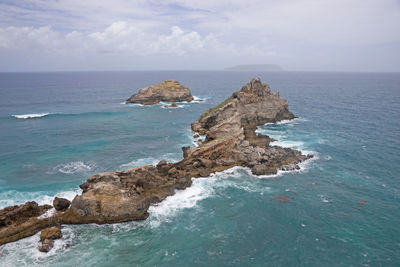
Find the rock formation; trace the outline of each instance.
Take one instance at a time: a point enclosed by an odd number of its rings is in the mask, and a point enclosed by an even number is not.
[[[179,106],[175,103],[173,103],[169,105],[165,105],[162,107],[167,108],[176,108]]]
[[[5,209],[0,210],[0,245],[18,240],[25,237],[30,236],[47,227],[52,224],[51,219],[47,218],[40,218],[39,216],[43,215],[46,211],[52,208],[50,205],[39,206],[36,202],[32,201],[33,202],[27,202],[23,205],[19,205],[3,208]]]
[[[80,186],[83,191],[81,195],[77,195],[73,200],[70,207],[65,211],[59,211],[47,220],[47,225],[37,222],[36,232],[47,227],[59,224],[106,223],[112,223],[146,219],[149,215],[147,211],[150,205],[163,200],[168,196],[173,195],[176,189],[184,189],[192,184],[192,178],[208,176],[212,173],[225,170],[235,166],[249,167],[254,175],[275,174],[279,169],[286,170],[298,169],[298,163],[312,157],[312,155],[303,155],[297,150],[270,145],[271,139],[265,135],[255,133],[257,126],[277,121],[296,118],[289,110],[287,100],[280,97],[278,92],[272,93],[270,87],[255,77],[240,90],[217,106],[206,111],[191,126],[193,131],[200,135],[205,135],[205,140],[197,147],[183,147],[183,159],[176,163],[168,163],[164,160],[160,161],[156,166],[146,165],[124,171],[110,172],[97,174],[89,178]],[[11,230],[18,232],[18,227],[14,228],[4,226],[0,231],[0,245],[17,239],[5,238]],[[35,234],[33,230],[28,234]],[[18,237],[28,236],[25,234]]]
[[[50,227],[45,229],[41,232],[40,239],[41,244],[39,246],[39,251],[44,252],[48,252],[53,248],[55,239],[60,239],[62,236],[61,227],[60,227],[54,226],[56,227]]]
[[[68,200],[64,198],[61,198],[55,197],[54,201],[53,199],[53,204],[54,208],[58,211],[62,211],[67,209],[70,205],[71,202]]]
[[[180,84],[178,81],[172,80],[167,80],[158,84],[140,89],[138,93],[133,95],[128,99],[126,100],[126,104],[133,103],[146,105],[150,105],[157,104],[161,101],[172,102],[180,102],[185,101],[190,102],[193,100],[193,96],[192,96],[189,88]]]

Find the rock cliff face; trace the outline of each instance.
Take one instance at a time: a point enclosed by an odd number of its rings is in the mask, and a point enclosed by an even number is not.
[[[258,175],[275,174],[279,169],[290,170],[299,168],[298,163],[312,157],[312,155],[303,155],[297,150],[270,145],[271,140],[268,136],[255,133],[256,127],[265,123],[296,118],[289,110],[287,101],[279,96],[279,92],[271,93],[270,87],[255,77],[251,82],[247,84],[219,105],[206,111],[191,125],[193,130],[199,135],[205,135],[204,141],[197,147],[182,147],[184,159],[176,163],[168,163],[162,159],[156,166],[146,165],[124,171],[103,173],[92,176],[80,186],[83,191],[81,195],[76,196],[67,210],[58,212],[46,221],[52,224],[113,223],[134,220],[142,220],[148,217],[148,209],[151,204],[161,201],[168,196],[173,195],[176,189],[184,189],[192,184],[192,178],[208,176],[212,173],[236,166],[250,167],[253,174]],[[7,228],[0,230],[0,245],[17,239],[2,239],[2,235],[7,232]]]
[[[179,102],[186,101],[190,102],[193,100],[193,96],[192,96],[189,88],[180,84],[178,81],[172,80],[167,80],[158,84],[140,89],[138,93],[133,95],[128,99],[126,100],[126,104],[133,103],[147,105],[151,105],[159,103],[160,101],[173,102]]]

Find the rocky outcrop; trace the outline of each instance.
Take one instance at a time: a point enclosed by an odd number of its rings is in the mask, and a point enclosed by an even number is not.
[[[183,147],[184,160],[174,164],[163,161],[156,166],[148,165],[139,167],[121,172],[112,172],[100,174],[91,177],[81,186],[83,193],[72,201],[71,207],[64,215],[64,221],[70,223],[106,223],[145,219],[148,215],[147,211],[150,204],[158,202],[173,194],[176,189],[183,189],[191,185],[192,177],[209,176],[212,172],[222,171],[237,165],[251,168],[253,174],[259,175],[274,174],[280,169],[293,165],[295,169],[297,164],[311,156],[302,154],[296,150],[269,145],[271,139],[267,136],[255,133],[256,127],[266,123],[295,118],[294,114],[289,111],[288,104],[285,99],[280,97],[278,92],[272,93],[268,85],[255,78],[240,90],[216,107],[206,111],[192,125],[193,131],[206,136],[205,141],[197,147]]]
[[[275,174],[279,169],[286,170],[291,170],[299,168],[298,163],[312,157],[312,155],[302,155],[300,151],[270,145],[272,139],[267,136],[255,132],[257,126],[272,122],[295,118],[294,114],[289,111],[287,100],[280,97],[278,92],[272,93],[270,87],[255,77],[239,91],[235,92],[218,106],[206,111],[191,125],[192,129],[199,137],[205,135],[204,141],[200,142],[198,147],[183,147],[183,159],[176,163],[168,163],[164,160],[160,161],[156,166],[146,165],[124,171],[101,173],[93,176],[80,186],[83,191],[81,195],[76,196],[67,210],[58,212],[47,220],[50,227],[57,224],[112,223],[134,220],[144,220],[149,216],[148,209],[151,204],[161,201],[168,196],[173,195],[176,189],[184,189],[191,185],[192,178],[208,176],[212,173],[225,170],[235,166],[249,167],[254,175],[260,175]],[[6,242],[3,236],[7,235],[7,230],[0,232],[0,245]],[[42,224],[38,229],[43,229]]]
[[[193,100],[193,96],[192,96],[189,88],[180,84],[178,81],[172,80],[167,80],[158,84],[140,89],[138,93],[133,95],[128,99],[126,100],[126,104],[133,103],[147,105],[151,105],[159,103],[160,101],[173,102],[180,102],[185,101],[190,102]]]
[[[25,204],[8,207],[0,210],[0,245],[18,240],[25,237],[30,236],[47,227],[53,224],[54,220],[51,218],[40,218],[46,211],[52,208],[52,206],[48,205],[39,206],[37,203],[32,201],[33,202],[26,202]]]
[[[40,240],[39,251],[44,252],[48,252],[53,248],[54,244],[54,240],[62,238],[62,236],[61,227],[55,227],[50,227],[43,230],[42,231],[40,236]]]

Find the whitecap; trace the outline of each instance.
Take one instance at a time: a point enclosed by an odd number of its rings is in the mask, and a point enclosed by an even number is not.
[[[133,168],[138,167],[144,165],[156,165],[160,160],[155,158],[149,157],[145,158],[137,159],[124,164],[122,164],[117,168],[120,170],[124,170]]]
[[[151,105],[145,105],[137,103],[127,103],[129,104],[123,103],[119,103],[122,104],[133,107],[151,107]]]
[[[87,173],[93,170],[96,166],[96,164],[92,162],[87,162],[87,163],[80,161],[72,161],[74,162],[69,162],[65,164],[61,164],[56,166],[54,169],[55,170],[62,173],[67,174],[83,173]]]
[[[202,98],[195,96],[193,96],[193,101],[192,99],[191,103],[204,103],[206,100],[206,98]]]
[[[124,164],[121,164],[118,168],[118,170],[125,170],[137,167],[144,165],[155,165],[162,160],[166,160],[167,162],[172,163],[176,162],[180,160],[180,154],[174,153],[168,153],[163,155],[159,158],[149,157],[144,158],[136,159]]]
[[[283,120],[276,122],[267,123],[263,124],[266,126],[271,125],[278,125],[291,124],[295,124],[299,122],[300,120],[305,121],[306,121],[306,119],[300,118],[296,118],[292,119]]]
[[[150,223],[149,221],[151,227],[158,227],[161,222],[168,222],[170,218],[174,216],[182,210],[188,208],[192,208],[196,206],[197,202],[206,198],[210,196],[214,193],[211,182],[208,178],[197,178],[193,180],[193,185],[183,190],[176,190],[175,194],[166,198],[166,199],[159,203],[153,205],[149,208],[150,218]]]
[[[211,197],[216,194],[216,189],[220,190],[226,188],[231,187],[253,193],[258,193],[263,194],[271,191],[271,188],[266,186],[261,186],[253,181],[246,180],[243,176],[247,175],[247,168],[237,166],[221,172],[212,173],[209,177],[192,178],[193,182],[191,186],[183,190],[176,190],[174,195],[168,197],[161,202],[150,206],[149,211],[150,215],[149,220],[149,225],[152,227],[158,227],[163,222],[168,222],[183,210],[189,208],[195,208],[201,200]]]
[[[167,106],[170,104],[164,104],[160,107],[164,109],[170,109],[183,108],[186,106],[184,105],[178,105],[175,107]]]
[[[318,196],[320,197],[320,198],[323,203],[329,203],[330,202],[325,195],[322,194]]]
[[[13,115],[11,116],[19,119],[26,119],[39,118],[44,117],[51,114],[52,113],[34,113],[30,114],[25,114],[17,115]]]

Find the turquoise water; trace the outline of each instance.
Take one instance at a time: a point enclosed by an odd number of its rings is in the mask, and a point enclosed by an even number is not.
[[[182,158],[181,147],[193,143],[190,124],[205,110],[221,102],[253,77],[258,76],[287,98],[291,110],[300,117],[295,121],[260,127],[258,131],[266,133],[278,140],[277,144],[296,148],[316,155],[315,159],[304,164],[299,172],[284,173],[271,177],[255,177],[244,168],[236,168],[204,178],[196,179],[191,188],[177,193],[158,205],[151,207],[149,220],[111,225],[64,226],[62,239],[55,242],[55,248],[48,255],[37,251],[38,235],[0,247],[1,266],[37,265],[44,266],[76,266],[85,265],[108,266],[146,265],[169,266],[266,266],[400,266],[400,181],[400,74],[283,72],[265,73],[235,72],[170,72],[0,73],[0,208],[34,199],[41,204],[50,203],[55,195],[73,198],[79,191],[78,185],[91,175],[99,172],[125,169],[144,164],[153,164],[162,159],[177,161]],[[166,79],[176,79],[191,89],[193,94],[205,102],[181,103],[178,109],[163,109],[161,105],[147,107],[120,104],[139,88],[159,82]],[[43,114],[30,119],[17,118],[12,115]]]

